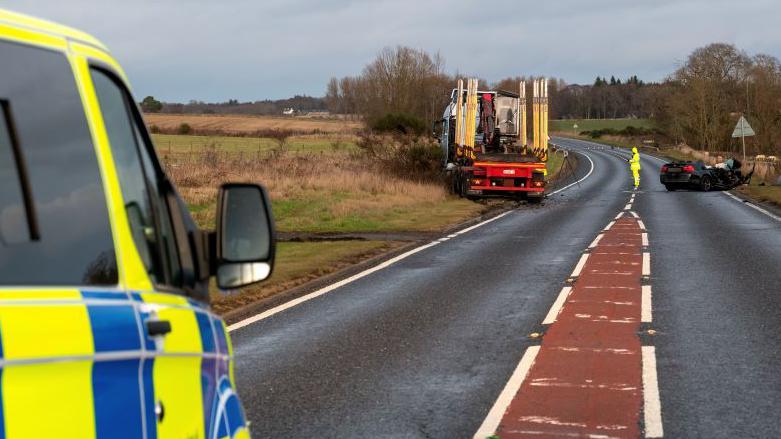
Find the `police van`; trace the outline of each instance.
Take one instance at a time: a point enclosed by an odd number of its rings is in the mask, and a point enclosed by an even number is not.
[[[253,184],[227,184],[219,190],[215,232],[199,231],[156,157],[152,143],[123,72],[103,44],[86,34],[60,25],[0,10],[0,397],[0,438],[202,438],[249,437],[249,430],[234,385],[231,344],[224,322],[209,310],[209,281],[214,276],[220,288],[232,289],[263,280],[271,274],[274,256],[273,221],[265,189]]]

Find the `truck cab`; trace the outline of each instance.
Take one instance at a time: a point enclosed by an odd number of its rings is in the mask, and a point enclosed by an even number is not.
[[[269,201],[264,188],[254,184],[230,184],[220,188],[216,231],[198,230],[176,189],[161,166],[123,70],[100,41],[80,31],[0,9],[0,281],[0,436],[11,438],[49,437],[68,438],[198,438],[249,437],[248,428],[234,384],[231,342],[224,321],[209,309],[209,282],[216,277],[216,286],[232,289],[263,280],[272,273],[274,258],[274,230]]]

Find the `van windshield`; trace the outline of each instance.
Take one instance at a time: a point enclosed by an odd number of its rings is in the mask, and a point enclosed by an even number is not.
[[[62,53],[0,41],[0,131],[0,252],[0,285],[110,285],[118,283],[117,264],[101,176],[84,111],[69,62]]]

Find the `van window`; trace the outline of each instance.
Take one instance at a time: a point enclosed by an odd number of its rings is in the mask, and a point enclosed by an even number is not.
[[[181,274],[178,252],[167,205],[161,195],[160,181],[158,171],[152,164],[147,147],[142,140],[134,117],[131,99],[124,89],[112,75],[100,69],[92,68],[91,73],[102,114],[121,188],[127,216],[136,247],[153,282],[158,285],[179,286]]]
[[[84,111],[69,62],[62,53],[0,41],[0,99],[4,112],[0,125],[0,285],[114,285],[118,278],[115,252],[101,176]],[[31,237],[28,225],[28,216],[19,175],[26,175],[29,185],[29,207],[36,219],[38,234]],[[19,161],[14,157],[13,146],[21,155],[25,169],[19,169]]]

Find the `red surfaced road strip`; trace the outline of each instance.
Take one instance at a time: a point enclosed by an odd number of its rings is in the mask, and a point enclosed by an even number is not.
[[[642,400],[642,371],[641,344],[638,336],[641,314],[642,231],[635,218],[625,215],[608,230],[591,253],[557,319],[547,330],[535,362],[500,423],[497,434],[502,439],[546,436],[639,437]]]

